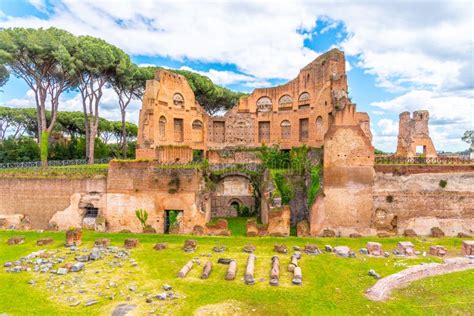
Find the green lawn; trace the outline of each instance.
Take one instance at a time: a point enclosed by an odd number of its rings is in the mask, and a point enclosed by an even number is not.
[[[94,164],[92,165],[82,165],[60,166],[53,166],[45,168],[37,167],[39,168],[10,168],[0,169],[0,177],[7,178],[26,178],[31,179],[54,178],[74,178],[76,179],[98,177],[102,177],[107,175],[108,168],[108,164]]]
[[[439,260],[428,256],[415,259],[395,258],[372,258],[359,255],[355,258],[339,258],[327,253],[317,256],[304,255],[300,262],[303,273],[303,285],[299,287],[291,285],[291,274],[285,270],[291,255],[280,255],[281,264],[280,287],[272,287],[268,284],[270,264],[274,243],[284,243],[290,248],[297,245],[302,247],[307,243],[314,243],[322,247],[326,244],[337,245],[348,245],[356,251],[370,240],[382,241],[385,250],[392,250],[401,238],[362,238],[358,239],[340,238],[250,238],[242,236],[224,237],[197,237],[153,234],[143,235],[84,232],[82,247],[91,248],[95,239],[101,237],[111,238],[113,245],[121,246],[126,237],[137,237],[140,241],[139,247],[131,251],[131,255],[138,263],[138,268],[128,265],[109,271],[104,259],[86,265],[85,271],[62,276],[24,272],[15,274],[4,272],[3,262],[17,259],[39,249],[47,248],[62,254],[68,251],[63,247],[64,232],[22,232],[0,231],[0,314],[21,315],[109,314],[121,302],[137,304],[136,313],[142,315],[153,311],[160,314],[191,315],[200,307],[212,304],[228,303],[239,307],[242,315],[317,315],[338,314],[355,315],[378,314],[420,315],[449,314],[467,315],[474,314],[474,270],[430,278],[416,282],[406,289],[395,292],[394,297],[386,303],[368,301],[362,293],[376,281],[367,275],[369,269],[374,269],[383,276],[396,272],[414,264]],[[66,297],[79,294],[62,292],[67,290],[67,282],[73,282],[78,276],[87,281],[83,286],[87,297],[98,299],[98,304],[88,307],[82,305],[71,307],[65,301]],[[247,242],[256,245],[256,285],[246,286],[243,280],[247,255],[240,250]],[[185,279],[176,279],[176,274],[187,261],[198,256],[203,263],[210,259],[214,264],[210,279],[200,280],[201,267],[196,265]],[[411,239],[419,250],[427,250],[431,244],[441,244],[447,246],[451,254],[459,254],[461,245],[461,238],[428,239],[424,241],[420,239]],[[170,283],[181,298],[169,301],[154,301],[150,304],[145,302],[146,295],[161,293],[161,285]],[[224,277],[227,266],[215,264],[219,257],[235,258],[239,264],[236,281],[225,281]],[[186,254],[181,250],[184,240],[190,238],[197,239],[198,249],[194,254]],[[10,236],[26,236],[26,243],[9,247],[5,242]],[[45,247],[36,247],[35,240],[45,237],[54,237],[55,243]],[[207,257],[214,245],[227,245],[227,251]],[[246,219],[239,219],[230,222],[231,229],[241,230]],[[168,249],[157,251],[153,250],[153,245],[158,242],[168,243]],[[106,289],[106,284],[114,279],[118,285],[118,289]],[[138,290],[132,294],[126,286],[132,283],[138,285]],[[108,296],[113,290],[117,293],[112,301]],[[34,287],[27,283],[31,279],[38,281]],[[98,296],[102,291],[106,296]],[[126,296],[130,296],[130,301],[126,301]],[[121,297],[120,290],[125,293]]]

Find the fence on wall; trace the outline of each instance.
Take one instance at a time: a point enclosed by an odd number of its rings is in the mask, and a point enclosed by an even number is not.
[[[32,161],[28,162],[22,162],[4,163],[0,163],[0,169],[6,169],[13,168],[11,169],[33,168],[37,168],[41,167],[41,161]],[[83,159],[77,159],[73,160],[48,160],[48,166],[51,167],[74,166],[87,165],[87,160]],[[103,159],[95,159],[93,164],[105,164],[107,163],[112,159],[108,158]]]
[[[407,165],[414,164],[437,165],[465,165],[474,164],[474,160],[470,159],[467,157],[433,157],[429,158],[423,157],[407,157],[385,156],[379,156],[375,158],[375,164],[386,164],[391,165],[389,164]]]

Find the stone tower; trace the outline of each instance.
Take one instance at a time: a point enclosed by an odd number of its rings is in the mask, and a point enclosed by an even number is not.
[[[399,115],[399,132],[396,156],[403,157],[416,157],[418,154],[428,158],[437,157],[436,151],[432,141],[429,135],[428,120],[429,122],[429,112],[425,110],[414,111],[412,117],[410,117],[410,112],[404,112]]]

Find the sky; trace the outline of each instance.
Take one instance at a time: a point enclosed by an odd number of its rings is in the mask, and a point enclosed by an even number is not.
[[[0,27],[58,27],[79,35],[90,35],[99,37],[123,49],[138,65],[153,65],[195,71],[207,76],[215,83],[236,91],[251,92],[254,88],[274,86],[292,80],[304,66],[329,49],[336,47],[345,52],[350,97],[360,111],[369,112],[375,148],[387,151],[396,150],[399,113],[405,111],[430,110],[430,134],[438,151],[461,151],[470,147],[460,139],[465,130],[474,130],[474,2],[470,1],[335,1],[240,1],[62,0],[0,0]],[[12,76],[0,94],[0,106],[34,107],[33,94],[22,80]],[[117,99],[112,89],[107,89],[104,94],[100,111],[102,117],[115,120],[120,120]],[[74,91],[62,96],[60,110],[82,110],[80,96]],[[135,101],[129,107],[127,120],[137,123],[140,101]]]

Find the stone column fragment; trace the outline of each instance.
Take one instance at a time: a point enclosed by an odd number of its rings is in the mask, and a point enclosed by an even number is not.
[[[194,262],[195,261],[191,260],[186,263],[186,264],[178,273],[178,277],[180,278],[184,278],[192,268],[194,264]]]
[[[204,265],[202,274],[201,275],[201,279],[207,279],[209,276],[212,270],[212,263],[209,261]]]
[[[236,260],[232,260],[229,264],[229,265],[225,278],[227,280],[234,280],[236,275],[237,265],[235,261]]]
[[[302,283],[302,271],[300,267],[295,267],[293,273],[294,274],[293,276],[292,283],[296,285],[301,285]]]
[[[278,256],[273,256],[271,260],[272,260],[272,267],[270,273],[270,285],[277,286],[279,285],[279,277],[280,271],[279,260]]]
[[[254,271],[256,256],[252,254],[251,253],[248,257],[246,270],[245,275],[245,282],[247,285],[251,285],[255,284],[254,273]]]

